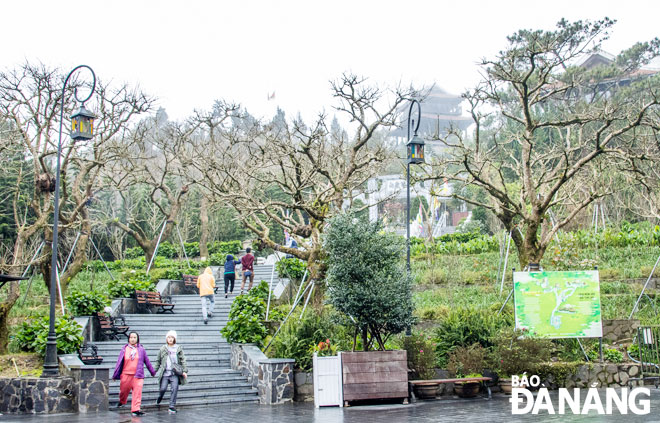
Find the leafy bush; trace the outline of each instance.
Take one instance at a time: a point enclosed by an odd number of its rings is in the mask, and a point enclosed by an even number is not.
[[[237,255],[242,248],[242,242],[239,240],[235,240],[231,241],[222,242],[216,241],[212,243],[208,243],[207,246],[210,255],[219,254],[223,256],[222,263],[224,263],[224,257],[228,254]]]
[[[259,298],[265,301],[267,300],[269,291],[269,286],[267,282],[263,280],[260,281],[260,282],[249,291],[249,293],[251,296]]]
[[[226,254],[222,253],[212,253],[214,254],[210,254],[209,261],[208,259],[210,265],[213,266],[223,266],[226,261]]]
[[[129,248],[125,250],[123,255],[125,259],[137,259],[141,257],[144,257],[145,253],[143,249],[140,247],[132,247],[134,248]]]
[[[517,331],[510,328],[505,328],[493,338],[493,353],[491,359],[491,365],[498,373],[502,377],[507,377],[524,373],[535,374],[539,364],[550,360],[551,353],[553,349],[553,342],[547,339],[526,337],[524,331]]]
[[[407,352],[408,368],[415,372],[417,378],[424,379],[431,379],[435,377],[435,349],[430,337],[422,333],[418,333],[410,336],[406,336],[403,340],[403,347]]]
[[[444,368],[447,363],[447,359],[449,355],[455,348],[462,347],[467,347],[477,343],[486,348],[492,347],[492,339],[503,326],[507,325],[506,318],[502,316],[498,316],[487,310],[463,308],[457,308],[449,311],[446,316],[440,320],[433,333],[433,340],[436,344],[436,357],[438,366]]]
[[[190,258],[198,257],[200,254],[199,242],[188,242],[184,244],[184,248],[186,255]]]
[[[161,242],[159,246],[158,247],[157,256],[163,257],[171,259],[177,256],[178,249],[168,241],[164,241],[166,242]]]
[[[454,349],[448,356],[447,369],[451,377],[467,377],[481,375],[484,369],[486,362],[487,350],[479,344],[477,343],[467,346],[461,346]]]
[[[370,223],[364,220],[355,219],[350,215],[341,215],[331,219],[329,227],[326,231],[323,244],[328,256],[326,281],[328,288],[329,301],[337,311],[351,317],[355,328],[362,336],[364,350],[369,350],[372,342],[377,349],[385,349],[384,344],[389,336],[403,331],[414,323],[411,289],[411,277],[404,267],[403,254],[405,250],[401,238],[391,233],[383,232],[380,223]]]
[[[150,280],[132,279],[127,280],[113,280],[108,285],[108,294],[110,298],[124,298],[133,297],[135,290],[154,291],[156,287],[154,283]]]
[[[624,357],[622,352],[614,348],[603,348],[603,357],[604,361],[617,364],[623,362]],[[589,350],[587,354],[590,360],[594,362],[600,360],[600,351],[598,347]]]
[[[255,343],[259,344],[267,336],[267,330],[263,323],[266,307],[265,301],[261,298],[259,290],[255,288],[246,295],[241,295],[235,298],[230,309],[228,324],[220,331],[229,343]]]
[[[31,352],[37,352],[45,356],[46,345],[49,328],[49,319],[47,315],[43,317],[31,320],[23,323],[16,336],[16,343],[22,351]],[[61,317],[56,319],[55,330],[57,337],[57,350],[59,354],[68,354],[77,351],[83,342],[82,329],[75,321],[68,317]]]
[[[303,277],[306,267],[306,263],[296,258],[286,258],[281,260],[276,263],[276,269],[279,275],[281,276],[299,280]]]
[[[97,312],[103,311],[104,307],[110,304],[108,297],[101,293],[94,291],[85,292],[77,291],[71,291],[66,300],[70,313],[75,316],[90,316]]]

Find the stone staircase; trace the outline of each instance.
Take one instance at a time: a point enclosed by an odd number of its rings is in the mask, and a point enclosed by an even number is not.
[[[137,331],[140,336],[140,342],[145,348],[153,365],[159,349],[165,342],[165,336],[168,330],[176,330],[178,336],[177,343],[183,346],[189,370],[188,383],[180,387],[176,407],[196,406],[209,404],[247,402],[258,403],[257,392],[240,372],[230,369],[230,346],[220,333],[220,329],[226,324],[230,307],[234,297],[225,299],[221,288],[215,298],[215,307],[213,315],[207,325],[203,324],[200,299],[198,295],[175,295],[171,297],[175,304],[174,313],[156,314],[128,314],[123,316],[132,331]],[[158,381],[145,370],[145,379],[142,401],[144,409],[154,408],[158,393]],[[99,354],[104,357],[104,363],[115,363],[122,347],[126,342],[125,338],[120,341],[96,342]],[[110,406],[117,405],[119,392],[119,381],[110,381]],[[167,408],[170,393],[169,388],[161,404],[161,408]],[[235,286],[234,296],[238,293]]]

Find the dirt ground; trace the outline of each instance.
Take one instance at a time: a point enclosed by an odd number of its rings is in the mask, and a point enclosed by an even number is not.
[[[0,355],[0,377],[7,378],[17,377],[16,367],[17,367],[21,377],[32,376],[37,377],[41,375],[43,365],[43,361],[39,354],[33,353],[17,353],[15,354]],[[15,366],[11,359],[14,358],[16,366]]]

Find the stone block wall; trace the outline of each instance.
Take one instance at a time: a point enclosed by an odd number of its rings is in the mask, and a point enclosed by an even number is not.
[[[242,374],[246,376],[251,383],[253,387],[257,389],[259,395],[260,403],[265,404],[278,404],[292,401],[294,397],[294,376],[293,367],[296,361],[292,359],[268,359],[255,344],[231,344],[231,365],[233,369],[242,371]]]
[[[6,378],[0,379],[0,412],[7,413],[42,414],[75,412],[75,384],[72,377],[61,377],[59,378]]]
[[[556,389],[561,387],[568,388],[588,388],[593,387],[597,388],[612,387],[627,387],[631,378],[640,377],[640,366],[637,364],[624,364],[588,363],[577,367],[575,371],[561,379],[550,372],[543,382],[549,389]],[[641,381],[633,381],[633,386],[642,386]]]
[[[608,343],[619,343],[623,341],[631,341],[634,337],[636,335],[637,329],[640,325],[640,321],[635,319],[618,319],[614,320],[602,320],[603,340]]]

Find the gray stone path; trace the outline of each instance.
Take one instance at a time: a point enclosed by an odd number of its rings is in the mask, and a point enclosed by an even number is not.
[[[332,422],[379,423],[393,422],[397,423],[414,422],[424,423],[431,422],[457,422],[461,423],[474,422],[583,422],[660,422],[660,390],[651,388],[650,414],[638,416],[633,414],[625,415],[600,416],[593,413],[587,416],[559,415],[549,415],[544,412],[538,415],[527,415],[517,416],[511,415],[511,405],[507,396],[495,395],[491,401],[484,398],[468,399],[444,399],[432,401],[423,401],[408,405],[377,405],[342,408],[335,407],[315,409],[311,403],[272,406],[240,404],[181,409],[177,415],[168,415],[166,411],[152,411],[142,417],[131,417],[130,413],[112,411],[100,414],[78,415],[22,416],[8,415],[0,416],[0,422],[19,422],[38,421],[48,423],[111,423],[120,422],[124,423],[175,422],[245,422],[249,423],[282,422],[307,422],[328,423]],[[551,392],[552,399],[556,400],[557,392]],[[604,389],[600,393],[604,399]]]

